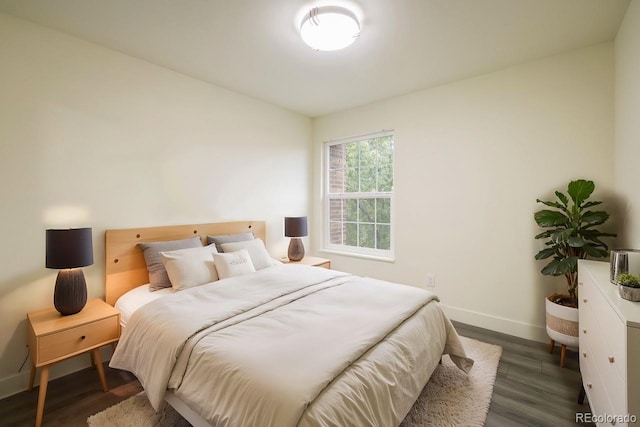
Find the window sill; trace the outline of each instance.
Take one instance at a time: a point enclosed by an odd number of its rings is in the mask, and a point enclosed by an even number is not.
[[[395,263],[395,258],[391,257],[386,257],[371,255],[356,253],[352,252],[342,251],[331,249],[320,249],[320,252],[338,255],[351,257],[371,260],[391,263]]]

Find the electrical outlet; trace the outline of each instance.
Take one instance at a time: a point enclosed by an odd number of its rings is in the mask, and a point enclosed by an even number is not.
[[[426,281],[427,287],[435,287],[435,275],[431,273],[429,273],[428,275],[427,273]]]

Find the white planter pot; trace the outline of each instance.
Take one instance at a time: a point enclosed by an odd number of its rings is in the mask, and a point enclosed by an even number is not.
[[[571,347],[577,348],[579,343],[578,309],[553,303],[549,298],[545,298],[546,316],[546,329],[549,336],[555,342]]]

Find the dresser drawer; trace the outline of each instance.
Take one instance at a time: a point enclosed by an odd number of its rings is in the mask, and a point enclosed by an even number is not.
[[[626,351],[626,327],[593,283],[586,281],[580,290],[580,331],[588,340],[592,351],[597,350],[604,367],[608,365],[616,369],[619,376],[625,379],[627,374]],[[614,362],[609,362],[610,358]]]
[[[600,332],[596,322],[595,322],[589,306],[584,303],[579,306],[579,344],[581,352],[583,347],[588,345],[592,350],[596,344],[597,345],[602,343],[602,337],[598,335]]]
[[[595,415],[610,415],[597,425],[606,425],[627,426],[624,417],[629,415],[640,416],[640,368],[638,362],[640,358],[640,304],[623,300],[619,297],[616,287],[610,283],[610,263],[579,260],[580,297],[580,365],[583,376],[583,382]],[[586,359],[582,353],[587,353]]]
[[[583,379],[583,382],[591,410],[593,416],[603,416],[624,413],[618,411],[612,406],[609,398],[607,386],[603,381],[588,354],[586,358],[581,351],[580,358],[580,367]],[[612,423],[613,420],[604,419],[605,422],[597,423],[598,426],[622,426],[627,424]]]
[[[589,365],[591,361],[591,347],[585,342],[581,338],[579,346],[579,360],[580,370],[583,382],[583,384],[591,383],[593,382],[592,377],[593,373]]]
[[[587,352],[590,359],[590,364],[594,366],[598,373],[611,405],[614,410],[614,414],[627,414],[627,396],[626,385],[624,379],[620,374],[618,364],[626,366],[626,360],[618,360],[608,355],[609,353],[605,347],[601,346],[593,347],[589,346]]]
[[[626,386],[623,379],[617,375],[609,377],[602,376],[602,382],[607,392],[607,393],[611,407],[611,414],[618,415],[625,415],[629,413],[627,405]]]
[[[103,319],[38,337],[38,352],[36,365],[48,364],[62,358],[65,358],[117,340],[119,336],[119,331],[118,316],[114,316]]]
[[[592,363],[588,352],[586,357],[581,350],[580,357],[580,367],[584,386],[592,412],[595,414],[601,414],[605,410],[605,406],[604,402],[609,402],[603,386],[596,370]]]

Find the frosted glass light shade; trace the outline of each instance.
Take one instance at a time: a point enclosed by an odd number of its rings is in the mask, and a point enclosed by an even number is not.
[[[328,51],[332,51],[342,49],[352,44],[359,37],[360,27],[356,17],[350,10],[336,6],[324,6],[311,9],[302,21],[300,30],[301,36],[304,42],[315,50]]]

